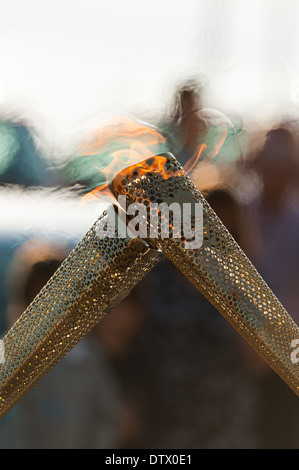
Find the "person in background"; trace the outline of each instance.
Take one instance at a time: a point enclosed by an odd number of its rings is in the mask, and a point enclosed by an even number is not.
[[[254,169],[260,180],[260,194],[246,209],[249,222],[248,226],[252,241],[252,251],[251,260],[274,293],[297,324],[299,324],[299,292],[298,288],[299,274],[299,209],[298,202],[294,196],[298,177],[298,151],[293,133],[286,125],[280,125],[270,129],[267,133],[261,149],[255,155],[250,163],[250,167]],[[261,372],[259,385],[262,399],[262,406],[259,421],[259,427],[262,431],[264,448],[299,448],[299,409],[298,398],[276,374],[266,365]]]
[[[299,231],[299,206],[292,196],[298,176],[298,166],[295,142],[293,135],[287,128],[279,127],[270,130],[267,134],[263,147],[254,158],[252,165],[255,169],[261,181],[261,192],[249,208],[251,230],[255,246],[254,261],[264,278],[294,320],[299,322],[299,295],[298,291],[299,259],[298,239]]]
[[[168,139],[170,148],[182,166],[186,164],[194,154],[201,140],[205,134],[207,129],[207,125],[200,112],[203,106],[203,87],[198,81],[189,80],[177,89],[174,97],[172,107],[170,111],[170,116],[166,117],[163,122],[159,124],[159,126]]]

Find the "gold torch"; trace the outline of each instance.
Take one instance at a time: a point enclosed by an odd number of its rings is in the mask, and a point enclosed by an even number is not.
[[[107,221],[115,211],[115,207],[111,203],[90,229],[37,296],[5,336],[2,343],[5,361],[0,366],[0,417],[2,417],[38,382],[84,337],[115,304],[119,303],[155,264],[159,258],[159,253],[151,250],[143,241],[128,237],[120,237],[121,227],[121,219],[115,216],[114,233],[107,233]]]
[[[0,419],[74,347],[99,321],[108,312],[127,295],[130,291],[158,261],[161,255],[158,251],[149,248],[148,244],[141,240],[130,236],[119,214],[119,208],[109,193],[109,205],[18,320],[8,332],[0,344],[5,359],[0,365]],[[126,116],[113,116],[112,120],[108,120],[82,144],[82,152],[72,164],[71,173],[75,175],[75,184],[86,170],[95,175],[95,181],[101,181],[100,190],[102,199],[106,195],[109,175],[114,175],[123,167],[147,157],[164,145],[165,139],[159,132]],[[89,191],[83,198],[84,202],[94,198],[94,191]],[[94,188],[97,195],[98,188]]]
[[[138,209],[140,205],[147,207],[146,227],[148,236],[152,245],[163,252],[186,276],[282,378],[297,395],[299,395],[299,362],[293,360],[294,344],[298,344],[299,329],[225,227],[173,155],[165,153],[145,160],[137,165],[133,165],[116,174],[110,188],[116,197],[126,196],[126,203]],[[166,204],[168,208],[177,203],[182,210],[190,204],[193,209],[189,211],[190,217],[189,235],[185,236],[180,230],[182,225],[179,213],[162,211]],[[194,240],[190,243],[190,236],[198,237],[199,233],[196,224],[202,215],[202,240]],[[202,214],[195,214],[197,206],[202,208]]]
[[[110,216],[116,212],[114,205],[98,219],[54,275],[4,338],[5,362],[0,365],[0,417],[4,416],[88,331],[117,303],[127,294],[158,261],[161,252],[171,260],[299,396],[299,364],[292,359],[293,345],[299,338],[299,329],[224,226],[172,154],[156,155],[149,147],[149,142],[155,146],[164,142],[158,134],[144,126],[135,127],[129,119],[127,127],[129,131],[113,155],[123,159],[122,169],[115,172],[114,157],[109,164],[114,179],[106,179],[112,193],[122,208],[117,207],[122,217],[116,218],[125,230],[125,236],[119,236],[118,225],[109,224]],[[169,207],[173,204],[183,208],[191,205],[189,234],[180,234],[181,220],[177,215],[164,216],[161,210],[161,203]],[[134,204],[141,204],[147,211],[138,221],[141,227],[147,226],[147,232],[140,237],[133,236]],[[198,217],[202,222],[200,243],[189,243],[192,234],[197,235],[197,225]],[[101,134],[97,141],[106,148],[105,134]],[[163,233],[168,233],[171,227],[171,236],[164,238]],[[202,213],[196,214],[197,207],[202,208]],[[97,188],[90,195],[96,196]],[[128,144],[129,148],[123,151],[123,147]],[[145,149],[143,158],[139,157]]]

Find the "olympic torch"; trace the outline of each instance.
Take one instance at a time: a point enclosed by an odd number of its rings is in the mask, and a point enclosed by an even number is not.
[[[281,304],[225,227],[173,155],[166,153],[145,160],[137,165],[133,165],[118,173],[112,181],[111,190],[116,197],[126,196],[126,204],[134,204],[137,209],[139,203],[148,208],[146,222],[147,234],[152,245],[163,252],[207,298],[217,309],[282,378],[297,395],[299,395],[299,363],[292,360],[294,344],[299,339],[299,328]],[[178,203],[182,209],[189,204],[195,208],[189,211],[191,223],[187,238],[180,230],[179,214],[175,214],[171,219],[168,212],[166,217],[163,211],[163,203],[170,207],[174,203]],[[202,208],[202,240],[197,232],[196,225],[200,213],[195,210],[197,205]],[[163,236],[170,224],[170,236]]]
[[[150,249],[141,239],[118,237],[121,221],[116,216],[115,236],[100,236],[105,230],[108,214],[115,212],[115,207],[111,204],[103,213],[73,250],[41,291],[5,336],[2,343],[4,354],[4,360],[0,365],[0,417],[2,417],[74,347],[121,299],[127,296],[130,291],[157,262],[160,256],[158,252]]]

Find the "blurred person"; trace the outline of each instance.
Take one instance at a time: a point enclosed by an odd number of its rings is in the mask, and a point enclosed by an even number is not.
[[[174,120],[180,128],[180,137],[182,148],[178,155],[178,159],[184,164],[190,159],[196,150],[201,136],[206,130],[206,124],[200,115],[200,110],[202,109],[201,92],[196,85],[188,85],[180,89],[177,97],[176,110],[175,108]]]
[[[255,258],[266,280],[270,283],[280,300],[295,320],[299,320],[298,302],[299,298],[297,293],[298,261],[299,252],[297,248],[297,236],[299,228],[299,214],[298,207],[292,203],[291,197],[298,171],[298,167],[295,143],[293,136],[287,129],[277,128],[269,131],[263,148],[257,155],[253,164],[261,180],[261,193],[251,208],[252,220],[252,228],[255,232],[256,253]]]
[[[179,87],[174,96],[172,106],[168,116],[158,126],[166,137],[169,148],[187,172],[189,172],[190,164],[196,160],[195,168],[198,163],[205,162],[211,162],[215,160],[229,163],[234,161],[239,158],[246,145],[246,139],[244,138],[243,123],[240,117],[234,116],[234,123],[229,117],[219,110],[205,106],[205,89],[203,84],[198,80],[189,80]]]
[[[203,86],[197,81],[190,80],[179,87],[175,94],[171,111],[169,117],[162,123],[159,126],[165,133],[169,140],[169,146],[182,166],[192,157],[197,148],[200,141],[205,134],[207,127],[205,120],[201,117],[200,112],[203,106]]]
[[[0,423],[0,448],[46,449],[81,448],[114,448],[119,442],[119,411],[120,397],[116,380],[105,354],[95,335],[91,333],[82,340],[16,405]],[[10,291],[8,315],[10,327],[14,323],[58,268],[67,254],[61,247],[41,241],[30,240],[17,250],[9,274],[8,287]]]
[[[253,158],[252,165],[261,180],[261,190],[255,201],[251,203],[247,209],[250,223],[250,232],[253,244],[252,261],[266,282],[297,324],[299,324],[299,292],[298,288],[299,272],[299,208],[291,196],[298,178],[298,152],[293,134],[287,127],[279,126],[268,130],[262,149]],[[263,446],[267,448],[299,448],[299,407],[298,398],[269,367],[264,367],[260,380],[260,387],[263,406],[258,427],[263,431]]]
[[[292,194],[298,175],[297,151],[292,133],[287,129],[281,127],[270,130],[267,134],[263,148],[256,156],[253,162],[253,166],[261,179],[261,188],[260,193],[253,203],[248,207],[248,213],[250,217],[251,232],[255,248],[253,256],[254,261],[264,278],[286,309],[296,322],[299,322],[299,296],[297,285],[299,270],[299,251],[297,242],[299,231],[299,208],[292,198]]]

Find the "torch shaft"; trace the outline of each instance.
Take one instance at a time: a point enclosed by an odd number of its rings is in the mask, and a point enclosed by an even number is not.
[[[121,301],[142,278],[158,261],[159,255],[154,251],[149,249],[143,241],[129,238],[110,237],[102,238],[98,236],[100,226],[105,224],[107,215],[105,211],[62,264],[46,285],[4,337],[5,362],[0,365],[0,419],[86,335],[112,307]]]
[[[151,243],[165,254],[207,298],[218,310],[281,377],[298,396],[299,394],[299,365],[292,360],[292,341],[299,338],[299,328],[281,304],[247,257],[177,161],[172,155],[168,155],[161,175],[161,164],[142,174],[131,168],[116,176],[111,186],[114,196],[125,195],[129,203],[141,203],[147,206],[159,200],[180,202],[201,203],[203,210],[202,230],[203,242],[200,248],[186,248],[186,242],[181,238],[164,238],[160,236],[151,238]],[[146,168],[154,165],[151,159],[142,166]],[[160,229],[166,224],[161,218]]]

